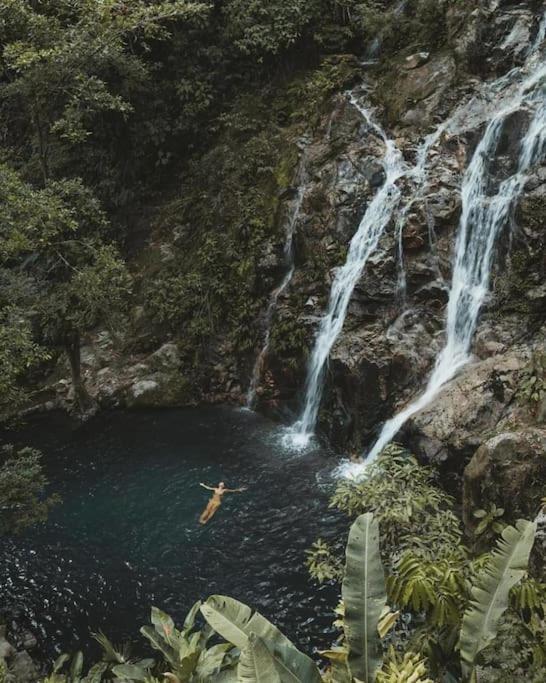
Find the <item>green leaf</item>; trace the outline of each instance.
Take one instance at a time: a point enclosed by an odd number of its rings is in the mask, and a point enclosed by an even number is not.
[[[150,642],[153,648],[161,652],[169,663],[175,668],[178,664],[178,654],[156,630],[149,626],[143,626],[140,630],[141,634],[145,636]]]
[[[350,530],[346,553],[346,564],[345,575],[342,585],[342,595],[345,606],[345,633],[349,649],[349,667],[353,676],[365,683],[372,683],[378,670],[382,663],[382,650],[378,630],[378,623],[386,604],[386,590],[384,573],[379,552],[379,526],[370,512],[357,517]]]
[[[201,606],[201,601],[196,601],[190,610],[187,614],[183,626],[183,632],[186,634],[194,627],[196,615],[198,614]]]
[[[164,637],[169,638],[173,634],[175,627],[174,622],[170,616],[156,607],[151,607],[151,621],[158,633]]]
[[[70,677],[73,679],[77,679],[81,677],[82,670],[83,666],[83,654],[80,650],[74,655],[70,669]]]
[[[115,666],[112,670],[116,677],[122,680],[134,681],[137,683],[145,682],[149,676],[149,671],[146,669],[134,664],[123,664]]]
[[[94,665],[89,671],[85,679],[86,683],[101,683],[103,674],[107,671],[109,665],[108,662],[101,661]]]
[[[281,678],[275,666],[275,660],[262,639],[255,634],[250,634],[246,647],[242,650],[238,667],[237,674],[239,683],[281,683]]]
[[[478,536],[482,534],[487,528],[487,520],[482,520],[478,525],[475,530],[475,534]]]
[[[226,654],[234,647],[229,643],[221,643],[202,651],[196,668],[196,674],[202,678],[205,679],[220,670],[226,659]]]
[[[511,588],[521,580],[525,574],[536,530],[536,523],[519,519],[515,528],[511,526],[505,528],[488,564],[478,578],[478,583],[472,589],[472,600],[463,617],[459,643],[463,670],[466,676],[470,675],[476,664],[478,655],[496,636],[499,620],[509,605],[509,595]]]
[[[247,646],[250,634],[254,633],[264,640],[275,659],[282,681],[289,681],[293,682],[302,680],[308,683],[321,683],[320,674],[314,662],[306,655],[302,653],[272,624],[258,612],[254,612],[247,606],[232,598],[219,595],[212,595],[201,607],[201,613],[216,632],[241,650]]]
[[[61,654],[57,659],[54,664],[53,669],[53,673],[58,673],[63,667],[66,662],[69,661],[70,657],[68,654]]]

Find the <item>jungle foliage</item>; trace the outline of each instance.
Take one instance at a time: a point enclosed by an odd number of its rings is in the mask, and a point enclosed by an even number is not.
[[[499,522],[499,509],[476,511],[479,519],[488,522],[474,530],[472,538],[465,533],[455,511],[455,502],[439,485],[435,469],[421,465],[404,449],[391,445],[368,469],[366,478],[360,482],[340,482],[331,504],[353,517],[373,513],[381,536],[380,552],[386,573],[386,597],[391,610],[400,616],[390,636],[394,649],[418,654],[426,659],[428,675],[435,681],[494,680],[495,671],[515,681],[519,670],[539,679],[546,674],[544,640],[546,593],[543,577],[528,576],[527,569],[535,523],[516,521],[515,526]],[[342,581],[346,575],[339,549],[319,540],[309,552],[308,567],[318,581]],[[504,654],[498,658],[491,643],[501,633]],[[511,640],[508,634],[508,623],[517,635]]]
[[[0,413],[15,411],[18,403],[65,350],[72,371],[76,406],[84,411],[91,407],[80,374],[80,337],[97,324],[106,325],[119,344],[130,323],[123,315],[135,300],[146,301],[151,322],[182,339],[188,368],[198,366],[204,340],[221,334],[243,351],[255,342],[251,324],[275,280],[256,283],[257,264],[266,251],[278,248],[275,219],[280,195],[292,182],[295,149],[287,142],[289,126],[313,124],[326,97],[346,86],[358,72],[356,56],[379,35],[386,51],[400,46],[403,34],[419,45],[424,18],[434,15],[434,23],[444,26],[448,0],[439,4],[424,0],[409,0],[401,14],[389,0],[109,0],[0,0],[0,240]],[[153,227],[175,236],[171,260],[158,269],[144,267],[138,259],[131,266],[139,275],[136,288],[128,274],[127,259],[150,233],[150,218],[140,216],[153,203],[162,207]],[[301,338],[287,340],[289,353],[302,348]]]
[[[156,608],[152,608],[152,626],[142,627],[141,632],[160,655],[159,662],[153,659],[133,660],[126,650],[115,648],[103,634],[96,636],[104,650],[104,658],[83,675],[83,658],[80,652],[71,659],[65,655],[58,659],[45,683],[87,683],[107,680],[155,683],[170,681],[177,683],[219,682],[258,683],[356,683],[432,683],[427,672],[434,668],[431,652],[397,638],[395,628],[400,612],[389,609],[385,572],[379,550],[379,524],[372,513],[365,513],[357,518],[350,529],[342,588],[341,637],[332,649],[320,653],[330,664],[322,670],[261,614],[233,598],[217,595],[195,604],[185,620],[182,630],[178,630],[170,617]],[[507,527],[490,556],[490,561],[476,575],[468,601],[456,632],[462,676],[451,673],[433,680],[477,681],[478,657],[497,636],[500,620],[509,608],[509,591],[524,577],[537,525],[521,519],[515,527]],[[211,645],[209,641],[215,634],[224,640]],[[206,623],[200,626],[196,621],[199,613]]]
[[[54,495],[45,496],[45,490],[48,482],[41,467],[41,455],[40,451],[28,447],[17,450],[12,445],[6,445],[0,449],[0,536],[20,533],[32,525],[46,521],[50,508],[59,501],[58,496]]]

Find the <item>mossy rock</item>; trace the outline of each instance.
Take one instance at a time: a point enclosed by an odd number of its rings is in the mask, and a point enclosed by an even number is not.
[[[476,509],[484,509],[491,503],[504,508],[507,520],[512,522],[519,518],[534,519],[540,507],[546,486],[546,429],[528,428],[523,430],[501,433],[483,443],[474,455],[464,471],[463,506],[463,516],[466,527],[472,529],[476,523],[473,514]]]

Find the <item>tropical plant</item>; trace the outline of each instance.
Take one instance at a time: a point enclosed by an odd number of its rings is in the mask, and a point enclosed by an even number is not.
[[[433,626],[438,627],[458,625],[460,619],[460,615],[465,603],[466,587],[465,564],[458,558],[431,560],[422,557],[413,551],[406,551],[396,564],[395,569],[388,581],[390,601],[402,608],[409,608],[416,613],[424,612],[427,616],[427,621]]]
[[[270,622],[258,612],[253,612],[251,608],[232,598],[219,595],[212,595],[201,607],[201,612],[209,624],[221,636],[241,651],[249,646],[249,639],[252,634],[259,637],[267,646],[282,680],[299,681],[303,683],[319,683],[321,679],[319,671],[313,661],[306,655],[302,653]]]
[[[71,657],[66,654],[61,655],[55,662],[51,673],[44,679],[43,683],[99,683],[103,678],[103,674],[108,670],[108,664],[104,662],[100,662],[92,666],[86,674],[83,673],[84,659],[82,652],[78,651]]]
[[[40,451],[28,447],[18,450],[10,445],[5,445],[0,450],[0,535],[19,533],[35,524],[46,521],[50,509],[60,500],[56,494],[45,496],[44,493],[48,482],[42,470],[41,461],[42,455]]]
[[[212,629],[206,626],[202,629],[197,628],[195,622],[196,617],[202,607],[201,602],[196,602],[186,617],[182,630],[176,629],[173,621],[168,615],[157,608],[152,608],[151,619],[153,627],[145,626],[141,628],[141,632],[148,640],[154,649],[160,652],[169,668],[168,675],[174,683],[189,683],[194,681],[211,680],[222,671],[233,667],[235,662],[230,653],[232,646],[226,643],[216,644],[208,648],[208,642],[213,634]],[[116,668],[113,673],[120,674],[120,669]]]
[[[426,663],[423,657],[418,653],[407,652],[402,655],[398,655],[392,646],[388,653],[387,660],[382,668],[378,673],[376,679],[376,683],[434,683],[431,679],[427,677]]]
[[[319,583],[321,583],[333,580],[340,581],[343,577],[343,565],[341,559],[338,557],[329,544],[321,539],[317,539],[306,553],[307,557],[306,563],[310,573]]]
[[[536,409],[543,402],[546,397],[546,353],[537,350],[533,355],[529,363],[522,372],[518,389],[518,396],[522,402],[530,403]]]
[[[342,585],[342,596],[345,607],[344,622],[344,630],[349,653],[348,664],[353,677],[367,683],[373,683],[376,673],[382,662],[382,650],[378,630],[378,623],[386,604],[386,592],[385,579],[379,551],[379,525],[370,512],[357,518],[350,530],[346,553],[346,562],[345,573]]]
[[[461,544],[462,534],[461,525],[453,510],[453,500],[438,484],[438,475],[432,468],[420,465],[408,451],[392,443],[368,469],[366,478],[358,482],[346,480],[339,484],[331,500],[331,505],[353,517],[368,511],[372,511],[380,527],[384,562],[389,562],[393,551],[399,552],[410,548],[429,556],[439,556],[445,551],[449,553]]]
[[[372,510],[381,530],[385,528],[386,538],[382,537],[381,552],[388,575],[386,585],[389,604],[411,617],[411,628],[403,628],[401,623],[395,625],[391,641],[425,655],[430,672],[439,677],[446,675],[460,677],[461,663],[456,644],[463,637],[463,621],[473,598],[472,587],[481,585],[491,566],[491,555],[487,552],[474,556],[471,550],[463,545],[461,524],[453,512],[453,500],[441,492],[435,484],[435,473],[429,468],[422,468],[404,450],[394,446],[390,450],[391,458],[385,452],[370,469],[366,480],[357,484],[344,482],[336,491],[332,504],[352,515],[363,509]],[[512,610],[518,612],[521,623],[529,623],[534,614],[540,617],[543,604],[544,587],[539,581],[528,578],[519,585],[517,580],[506,595]],[[318,541],[308,553],[308,565],[313,576],[318,580],[341,580],[344,575],[335,546]],[[490,508],[482,518],[487,520],[479,537],[481,547],[500,529],[501,510]],[[340,660],[340,653],[329,651],[324,655],[331,659]]]
[[[384,571],[379,550],[379,527],[371,512],[358,517],[350,529],[342,591],[343,603],[337,611],[343,636],[338,644],[320,654],[330,661],[329,669],[322,675],[313,661],[303,653],[275,626],[259,613],[235,599],[215,594],[204,603],[197,602],[189,612],[182,629],[178,630],[169,616],[157,608],[152,608],[152,627],[142,627],[141,632],[161,655],[159,664],[151,660],[131,661],[127,652],[117,649],[102,634],[96,637],[103,647],[105,657],[82,678],[83,658],[78,652],[71,661],[66,655],[58,659],[46,683],[98,683],[104,679],[140,683],[154,683],[162,679],[177,683],[321,683],[431,683],[426,669],[439,668],[435,648],[446,647],[447,675],[458,681],[458,671],[448,659],[453,656],[458,635],[463,678],[474,683],[480,655],[495,638],[503,615],[509,607],[510,592],[525,574],[537,524],[521,520],[513,527],[506,527],[490,557],[478,564],[477,577],[462,614],[465,587],[446,570],[445,582],[462,595],[441,614],[430,591],[424,590],[412,597],[402,591],[398,600],[417,612],[426,613],[428,621],[401,655],[391,646],[386,653],[382,642],[397,623],[398,613],[388,609]],[[526,627],[528,642],[533,642],[533,666],[541,667],[546,659],[546,641],[541,608],[536,602],[544,587],[530,585],[520,603],[526,608],[533,605],[533,616]],[[447,639],[432,636],[433,629],[452,632],[451,646],[446,646]],[[196,625],[196,617],[200,612],[208,624],[200,630]],[[207,646],[214,632],[226,641]]]
[[[241,653],[237,671],[237,680],[241,683],[281,683],[282,679],[279,673],[273,656],[264,641],[253,632],[249,637],[248,643]]]
[[[459,643],[463,672],[471,681],[476,679],[475,669],[480,652],[495,638],[500,619],[508,607],[510,591],[525,575],[536,530],[536,523],[519,520],[515,527],[508,527],[504,530],[496,548],[491,555],[490,561],[478,578],[478,582],[471,590],[472,598],[463,618]]]
[[[503,508],[498,507],[492,502],[487,509],[478,509],[473,512],[473,516],[479,521],[474,531],[475,536],[480,536],[487,532],[498,534],[502,532],[506,525],[501,519],[505,512]]]

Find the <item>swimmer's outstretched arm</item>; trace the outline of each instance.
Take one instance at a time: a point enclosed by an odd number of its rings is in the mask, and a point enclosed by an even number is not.
[[[241,488],[233,489],[225,489],[225,492],[243,492],[247,490],[249,488],[247,487],[239,487]]]
[[[202,482],[199,483],[203,488],[213,491],[215,490],[215,488],[207,485]]]

